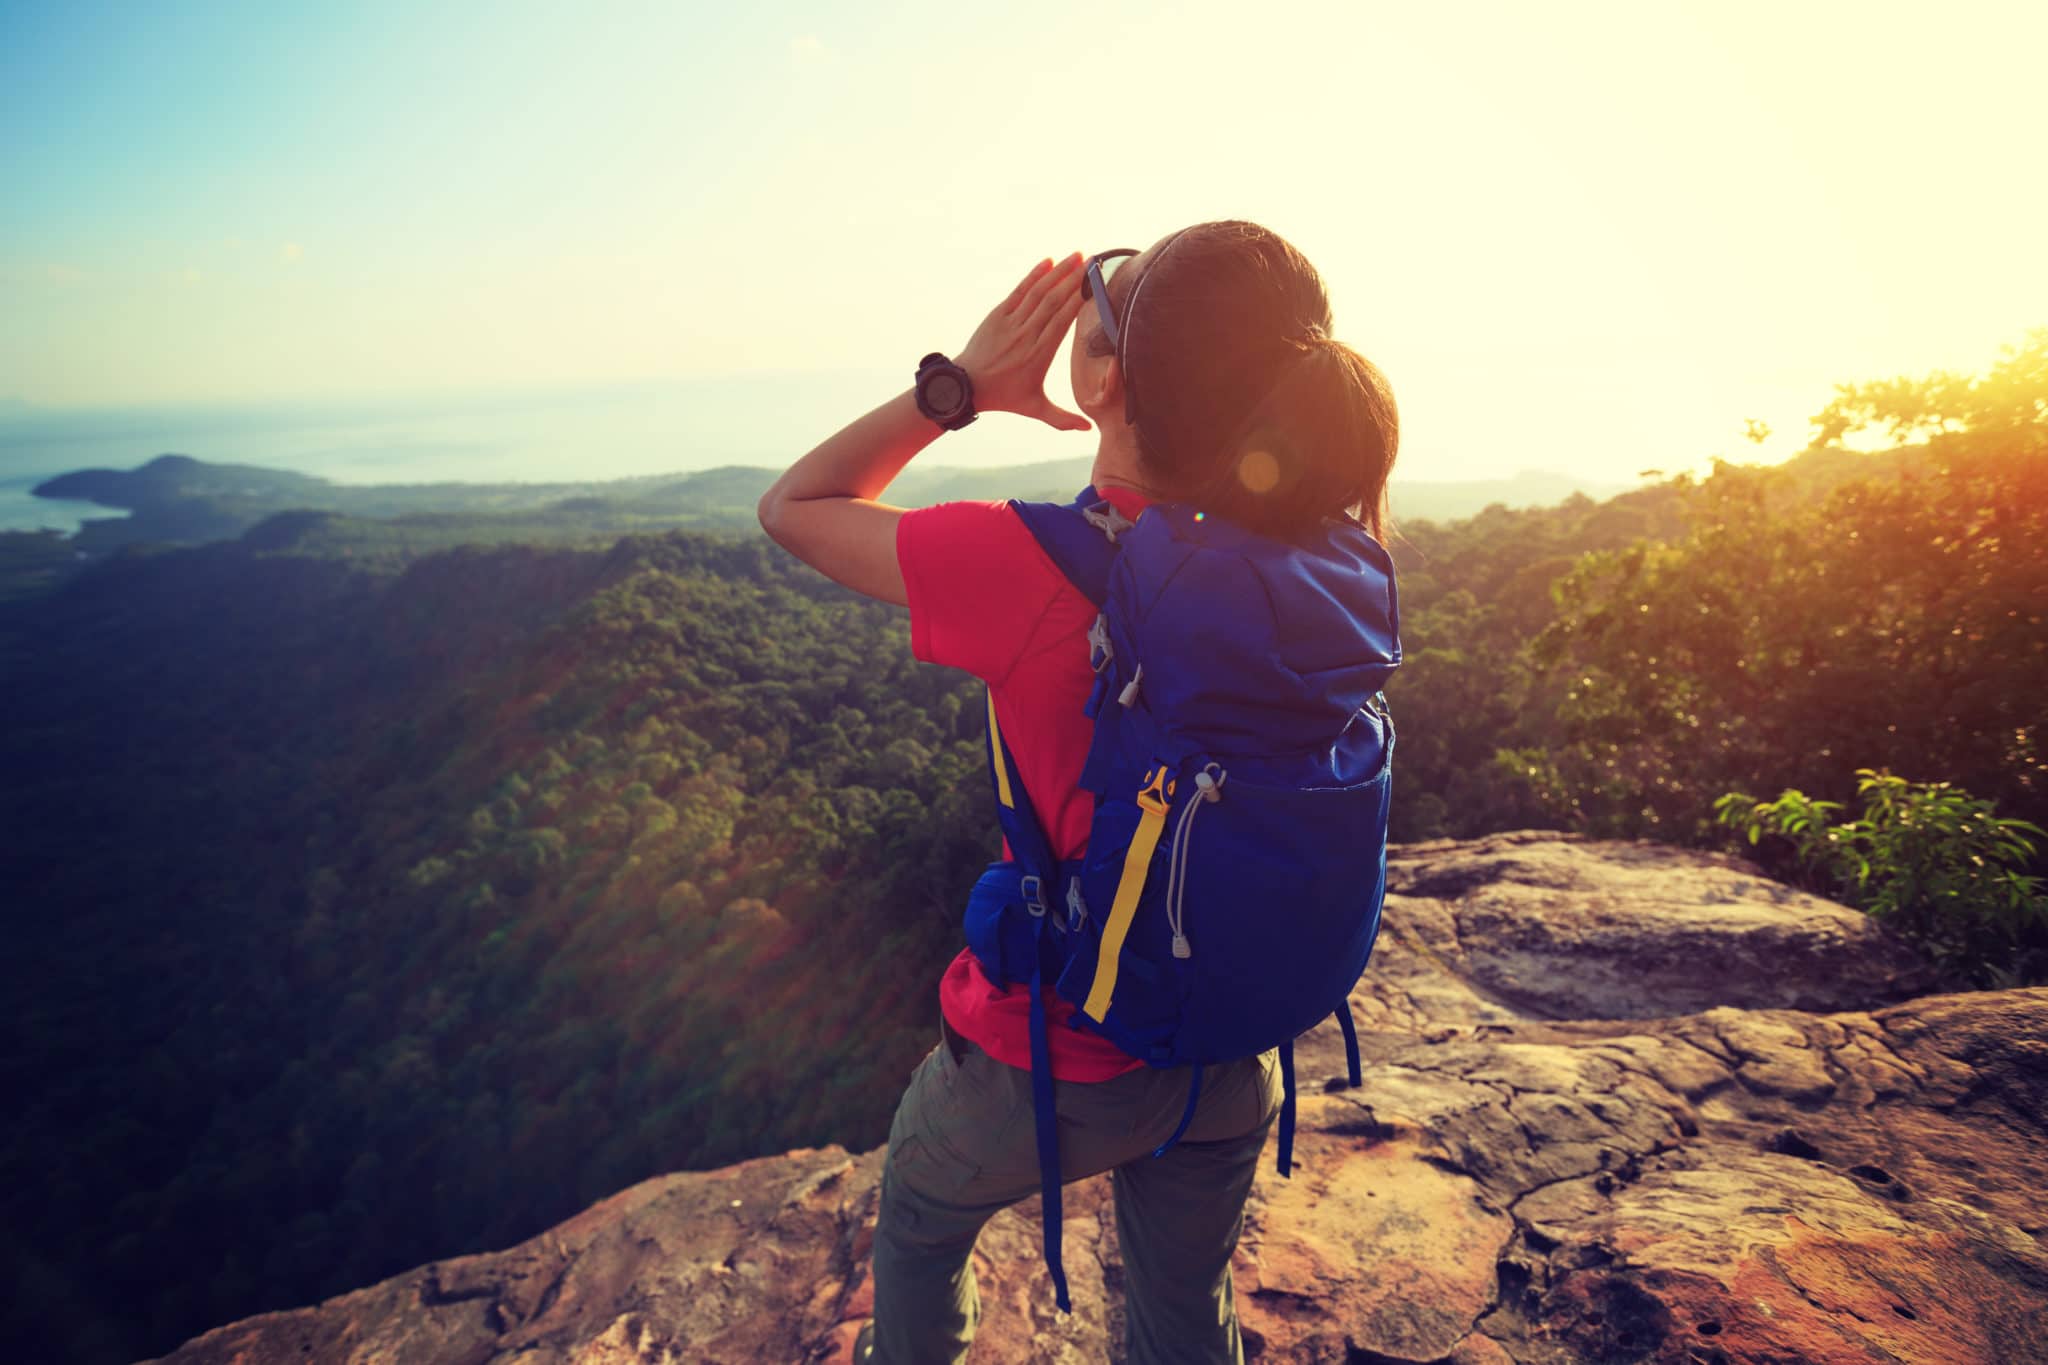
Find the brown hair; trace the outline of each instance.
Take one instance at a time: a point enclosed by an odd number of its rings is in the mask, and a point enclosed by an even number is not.
[[[1139,456],[1144,470],[1175,496],[1270,535],[1296,535],[1349,510],[1384,544],[1386,537],[1386,484],[1398,447],[1398,413],[1390,385],[1380,369],[1329,334],[1332,312],[1320,274],[1288,241],[1256,224],[1228,219],[1189,226],[1162,243],[1140,276],[1125,270],[1110,279],[1111,304],[1122,318],[1124,384],[1135,394]]]

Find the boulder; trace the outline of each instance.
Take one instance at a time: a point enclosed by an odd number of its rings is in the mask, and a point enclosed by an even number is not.
[[[1354,1004],[1360,1021],[1389,1032],[1417,1032],[1443,1025],[1535,1019],[1653,1018],[1723,1006],[1838,1011],[1905,999],[1933,988],[1938,980],[1920,955],[1861,913],[1769,880],[1736,858],[1644,842],[1589,842],[1550,832],[1517,832],[1463,842],[1445,841],[1399,846],[1389,852],[1387,904],[1380,941]]]

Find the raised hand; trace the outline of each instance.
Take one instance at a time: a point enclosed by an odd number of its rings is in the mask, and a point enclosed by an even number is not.
[[[1007,411],[1039,419],[1060,430],[1086,431],[1092,428],[1088,418],[1055,405],[1045,396],[1044,381],[1050,362],[1081,308],[1080,275],[1084,257],[1078,251],[1056,262],[1049,258],[1038,263],[980,325],[954,361],[969,373],[977,411]]]

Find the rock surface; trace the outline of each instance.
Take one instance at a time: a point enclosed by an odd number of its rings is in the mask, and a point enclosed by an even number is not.
[[[1734,862],[1667,848],[1520,834],[1396,849],[1382,946],[1353,1000],[1368,1060],[1364,1086],[1348,1089],[1333,1027],[1298,1045],[1303,1092],[1293,1180],[1261,1171],[1235,1263],[1248,1356],[1271,1362],[1566,1363],[2048,1362],[2048,989],[1932,996],[1927,969],[1858,914],[1759,879]],[[437,1262],[316,1306],[247,1319],[197,1338],[166,1359],[186,1365],[219,1362],[820,1362],[841,1360],[871,1300],[866,1274],[881,1155],[824,1148],[642,1182],[515,1248]],[[1106,1178],[1067,1187],[1066,1257],[1076,1312],[1057,1315],[1039,1256],[1035,1199],[992,1220],[976,1252],[984,1306],[978,1363],[1121,1360],[1121,1282]]]

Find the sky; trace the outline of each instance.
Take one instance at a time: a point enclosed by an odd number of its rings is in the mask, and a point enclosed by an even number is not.
[[[1040,256],[1147,244],[1188,221],[1249,217],[1293,240],[1325,275],[1338,333],[1388,373],[1402,412],[1404,477],[1479,479],[1540,467],[1599,480],[1796,451],[1837,383],[1952,368],[1976,373],[2048,316],[2048,178],[2039,174],[2039,53],[2048,49],[2048,5],[1792,3],[1328,4],[571,4],[31,4],[0,0],[0,416],[194,405],[403,404],[677,381],[707,391],[893,394],[928,350],[952,350]],[[948,438],[929,458],[966,464],[1086,453],[1093,441],[1002,418]],[[790,424],[791,457],[819,438],[817,405],[749,399],[743,420]],[[1762,447],[1742,438],[1750,417],[1774,430]],[[1069,402],[1060,362],[1048,391]]]

